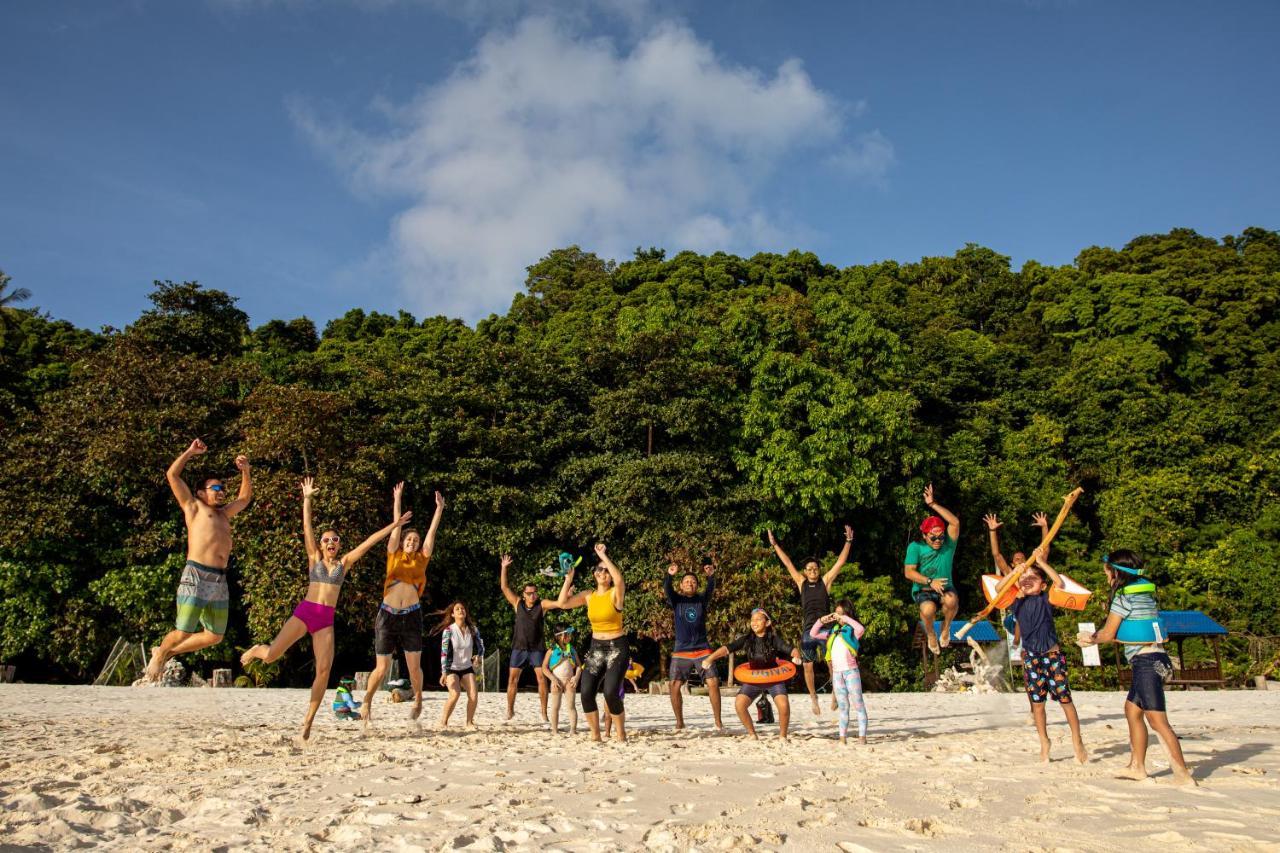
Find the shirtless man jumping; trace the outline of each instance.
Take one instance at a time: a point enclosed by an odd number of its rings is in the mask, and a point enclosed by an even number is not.
[[[207,446],[197,438],[171,465],[166,474],[169,485],[183,511],[188,534],[187,560],[177,591],[175,630],[168,633],[154,650],[141,683],[157,683],[167,661],[174,656],[215,645],[223,639],[228,619],[228,590],[226,572],[232,546],[230,519],[247,507],[252,497],[249,459],[243,455],[236,456],[235,464],[242,474],[238,496],[232,501],[224,503],[225,485],[220,477],[206,477],[193,494],[180,475],[190,458],[206,453]]]

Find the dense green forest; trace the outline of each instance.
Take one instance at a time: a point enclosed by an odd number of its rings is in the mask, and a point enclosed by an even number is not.
[[[1100,591],[1102,554],[1126,546],[1147,555],[1164,608],[1201,608],[1241,635],[1280,635],[1280,316],[1280,233],[1254,228],[1218,241],[1187,230],[1137,238],[1122,249],[1086,248],[1071,266],[1010,268],[1009,258],[973,244],[951,256],[837,269],[804,252],[743,257],[643,250],[617,264],[571,246],[537,261],[508,311],[477,323],[352,310],[320,331],[305,317],[251,326],[232,295],[191,283],[156,282],[149,309],[124,330],[83,331],[8,297],[0,319],[0,653],[27,680],[87,680],[119,635],[155,642],[169,626],[185,542],[181,516],[163,479],[166,466],[198,435],[211,449],[188,468],[189,478],[218,474],[235,487],[234,454],[251,456],[256,500],[235,522],[232,622],[227,641],[196,658],[207,668],[274,634],[306,587],[298,485],[304,473],[317,477],[316,519],[356,541],[389,521],[392,484],[408,481],[407,504],[425,524],[436,488],[449,499],[429,576],[428,604],[461,598],[471,605],[490,644],[506,645],[512,618],[497,586],[499,553],[516,555],[515,583],[550,563],[551,553],[603,539],[628,578],[628,627],[661,643],[671,636],[671,615],[660,599],[664,566],[719,554],[721,590],[708,622],[713,640],[727,639],[758,603],[772,607],[790,636],[800,632],[797,592],[763,540],[771,526],[792,555],[833,559],[847,521],[856,531],[851,564],[838,583],[868,626],[863,671],[872,689],[917,689],[921,681],[902,555],[925,510],[919,495],[927,482],[964,523],[956,569],[964,614],[980,604],[977,577],[991,565],[982,514],[1000,513],[1007,552],[1032,543],[1031,512],[1054,512],[1072,485],[1087,490],[1054,547],[1054,565]],[[373,623],[383,575],[380,549],[356,568],[337,608],[338,673],[371,668]],[[272,674],[278,684],[305,681],[311,662],[306,641]],[[1243,677],[1248,661],[1240,643],[1231,646],[1231,674]],[[542,594],[554,597],[557,584],[540,577]],[[1097,595],[1085,618],[1102,619]]]

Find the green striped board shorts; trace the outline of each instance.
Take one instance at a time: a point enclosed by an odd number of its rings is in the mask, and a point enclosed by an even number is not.
[[[175,626],[178,630],[189,633],[196,633],[202,628],[218,635],[225,634],[228,620],[229,596],[225,570],[207,566],[188,559],[183,570],[176,597],[177,612]]]

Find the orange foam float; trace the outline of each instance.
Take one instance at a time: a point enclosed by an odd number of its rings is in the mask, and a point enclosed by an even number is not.
[[[1055,607],[1080,611],[1084,609],[1091,595],[1091,591],[1066,575],[1059,573],[1063,586],[1050,586],[1049,591],[1049,602]],[[982,575],[982,589],[988,603],[997,609],[1007,609],[1018,596],[1017,584],[1011,584],[997,596],[1001,576],[990,574]]]
[[[797,670],[795,665],[789,661],[779,658],[774,667],[759,669],[753,669],[749,662],[737,665],[734,669],[734,679],[741,683],[750,684],[769,685],[788,681],[795,676]]]

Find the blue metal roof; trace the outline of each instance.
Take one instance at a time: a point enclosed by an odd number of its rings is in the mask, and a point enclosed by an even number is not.
[[[986,620],[981,620],[973,626],[965,637],[974,639],[977,643],[992,643],[1001,642],[1001,639],[997,633],[993,624]],[[965,640],[956,638],[956,632],[965,625],[966,621],[956,620],[951,625],[952,640],[963,644]],[[934,632],[937,637],[941,638],[941,621],[937,619],[934,623]],[[918,627],[923,631],[923,622],[921,621]]]
[[[1227,636],[1228,631],[1208,616],[1198,611],[1160,611],[1160,615],[1163,619],[1169,636]]]

